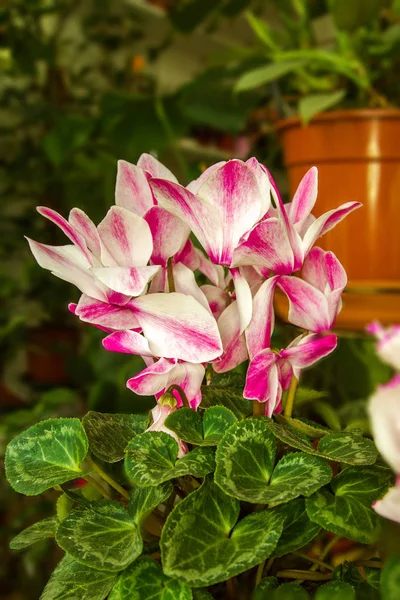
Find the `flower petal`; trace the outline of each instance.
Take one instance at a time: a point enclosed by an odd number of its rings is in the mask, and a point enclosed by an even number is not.
[[[209,307],[212,313],[217,320],[220,316],[227,306],[229,298],[228,293],[218,287],[214,285],[205,284],[200,288],[204,294],[208,302]]]
[[[159,206],[154,206],[148,211],[144,217],[150,228],[153,240],[153,251],[151,257],[151,263],[166,266],[168,259],[180,251],[185,245],[190,233],[190,229],[181,219]]]
[[[232,275],[235,288],[235,292],[239,314],[240,322],[240,334],[244,331],[251,321],[253,305],[252,296],[249,284],[239,269],[235,268],[230,270]]]
[[[325,331],[331,328],[332,324],[330,317],[327,299],[324,294],[305,281],[296,277],[282,276],[278,282],[278,287],[285,293],[289,300],[289,312],[288,319],[290,323],[307,330],[318,333]]]
[[[119,160],[118,164],[115,194],[115,204],[128,210],[142,217],[154,204],[154,200],[152,192],[149,186],[148,179],[143,169],[137,166],[123,160]]]
[[[192,181],[187,185],[187,189],[194,194],[197,194],[199,189],[203,184],[210,176],[214,172],[226,164],[226,161],[220,161],[205,169],[203,172],[198,178]]]
[[[161,431],[166,433],[175,439],[178,445],[179,450],[177,457],[179,459],[186,455],[189,450],[187,445],[181,440],[178,437],[173,431],[167,428],[164,424],[166,419],[169,414],[175,410],[172,407],[165,405],[166,406],[158,405],[150,411],[152,412],[153,424],[145,431]]]
[[[274,327],[275,318],[273,306],[273,300],[275,288],[279,277],[275,276],[265,281],[258,290],[253,299],[253,317],[246,331],[246,337],[249,354],[251,359],[258,353],[263,350],[270,347],[271,337]]]
[[[378,514],[387,519],[400,523],[400,487],[398,484],[397,486],[390,488],[383,498],[375,502],[372,507]]]
[[[289,212],[289,220],[300,227],[309,216],[316,202],[318,191],[318,169],[314,166],[309,169],[300,182],[293,198]]]
[[[106,300],[107,297],[105,292],[104,287],[101,283],[97,284],[89,270],[90,265],[86,258],[78,248],[72,245],[62,246],[51,246],[40,243],[27,238],[30,248],[36,260],[41,267],[50,271],[56,276],[74,285],[82,292],[100,300]]]
[[[267,170],[254,156],[246,161],[246,165],[251,171],[255,177],[257,181],[259,187],[261,198],[261,209],[260,213],[259,218],[262,218],[269,209],[271,204],[271,185]]]
[[[96,258],[100,259],[101,253],[101,244],[99,235],[96,227],[92,220],[79,208],[74,208],[70,211],[69,218],[69,222],[76,232],[80,234],[85,241],[86,245]]]
[[[374,440],[379,451],[383,457],[396,473],[400,474],[400,382],[397,380],[393,386],[381,387],[377,390],[370,400],[368,408]]]
[[[88,251],[84,238],[77,232],[75,230],[67,220],[58,213],[50,208],[38,206],[37,210],[40,214],[54,223],[60,228],[63,232],[83,254],[91,266],[93,265],[92,259]]]
[[[279,380],[277,365],[278,356],[269,349],[265,349],[256,355],[250,363],[247,373],[246,382],[244,390],[244,398],[252,400],[257,400],[261,402],[268,402],[268,406],[266,409],[266,414],[271,417],[277,404],[279,404],[282,392]]]
[[[222,351],[222,345],[216,322],[212,315],[192,297],[176,293],[166,294],[157,293],[134,298],[129,304],[138,320],[149,343],[151,351],[157,356],[185,360],[189,362],[198,363],[210,361],[220,355]]]
[[[348,202],[335,209],[331,210],[317,218],[304,235],[303,241],[304,255],[306,256],[317,239],[333,228],[352,212],[363,205],[358,202]]]
[[[207,311],[211,312],[207,299],[202,291],[197,284],[193,271],[192,271],[182,263],[173,264],[173,273],[175,288],[176,292],[190,296],[196,299]]]
[[[148,342],[144,336],[134,331],[129,330],[125,331],[118,331],[114,332],[102,340],[102,344],[105,349],[109,351],[144,356],[152,357],[154,356],[149,347]]]
[[[128,307],[124,307],[114,306],[83,294],[78,303],[75,313],[82,321],[103,327],[118,330],[125,330],[137,328],[139,324],[132,310]]]
[[[137,166],[144,170],[148,172],[152,178],[159,178],[178,183],[176,178],[171,171],[153,156],[147,153],[143,153],[140,157],[138,161]]]
[[[337,347],[337,336],[333,334],[325,336],[313,335],[309,335],[303,338],[299,335],[298,343],[292,344],[287,348],[283,350],[279,353],[280,357],[289,361],[294,368],[299,369],[311,366],[321,358],[330,354]]]
[[[159,204],[188,224],[191,229],[213,261],[218,263],[221,257],[223,240],[222,233],[222,227],[218,213],[215,207],[208,205],[182,186],[165,180],[158,179],[154,179],[150,181],[153,192]]]
[[[220,168],[211,173],[198,190],[197,195],[210,205],[217,209],[220,219],[223,239],[219,257],[210,256],[214,262],[229,266],[232,261],[234,251],[243,235],[252,228],[260,216],[263,203],[259,186],[257,180],[252,171],[246,164],[241,161],[235,159],[229,161]]]
[[[244,333],[240,334],[240,319],[237,302],[232,302],[223,312],[218,320],[218,326],[221,336],[223,347],[223,354],[213,362],[213,369],[218,373],[228,372],[243,362],[248,359],[248,355]]]
[[[102,263],[106,266],[121,266],[130,267],[145,266],[149,260],[152,252],[152,238],[149,226],[144,219],[129,211],[121,207],[114,206],[110,209],[105,217],[98,227],[99,234],[106,251],[102,256]]]
[[[91,273],[101,282],[111,289],[128,296],[140,296],[144,291],[148,283],[160,269],[160,266],[156,265],[155,266],[133,267],[110,267],[92,268]]]

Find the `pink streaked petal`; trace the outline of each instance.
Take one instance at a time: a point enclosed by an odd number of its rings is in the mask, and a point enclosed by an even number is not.
[[[239,314],[240,322],[240,334],[246,329],[250,322],[252,317],[253,302],[250,287],[244,276],[241,273],[240,269],[234,268],[231,271],[235,288],[235,292]]]
[[[372,507],[374,511],[384,518],[400,523],[400,488],[397,484],[397,486],[390,488],[383,498],[373,503]]]
[[[382,326],[378,321],[376,321],[371,323],[366,327],[366,331],[371,334],[375,336],[379,339],[380,339],[384,336],[385,332],[385,330]]]
[[[273,300],[275,288],[279,277],[275,276],[265,281],[258,290],[253,299],[253,317],[246,331],[246,337],[250,358],[252,358],[261,351],[270,347],[270,343],[275,321],[274,317]]]
[[[380,387],[371,398],[368,408],[374,440],[379,451],[385,460],[398,475],[400,471],[400,382],[397,386],[385,387]]]
[[[215,171],[206,179],[197,192],[198,196],[210,205],[216,208],[219,214],[223,238],[220,254],[217,260],[208,252],[212,261],[229,266],[232,261],[234,251],[243,235],[252,228],[260,216],[263,203],[257,179],[247,165],[241,161],[233,159]]]
[[[193,193],[193,194],[197,194],[199,189],[203,184],[210,176],[214,172],[226,164],[226,161],[220,161],[205,169],[199,177],[191,182],[187,185],[187,189]]]
[[[223,289],[226,287],[225,282],[225,270],[223,266],[214,264],[208,259],[204,256],[203,252],[199,249],[195,249],[197,255],[199,259],[198,270],[204,275],[208,278],[211,283]]]
[[[217,320],[228,305],[229,295],[222,289],[214,285],[206,284],[200,287],[200,288],[206,297],[211,311]]]
[[[40,214],[54,223],[55,223],[82,253],[85,257],[88,263],[92,266],[93,264],[92,259],[88,250],[84,239],[71,225],[67,220],[58,213],[50,208],[38,206],[37,210]]]
[[[318,218],[316,220],[306,232],[303,239],[303,243],[304,255],[306,256],[317,239],[333,228],[352,212],[362,206],[362,204],[358,202],[348,202],[335,209],[329,211]]]
[[[173,275],[176,292],[190,296],[197,300],[207,311],[211,312],[206,296],[204,294],[197,284],[193,271],[192,271],[182,263],[173,264]]]
[[[199,268],[200,262],[200,258],[196,248],[194,246],[190,239],[188,239],[183,247],[180,251],[176,253],[175,258],[175,262],[181,262],[193,271]]]
[[[161,357],[157,362],[153,363],[138,374],[127,381],[127,387],[132,391],[140,395],[154,395],[168,388],[169,376],[175,369],[177,365],[175,361],[171,361]]]
[[[240,320],[237,302],[232,302],[223,312],[218,320],[218,326],[220,331],[223,347],[223,353],[218,359],[213,362],[213,367],[215,371],[219,373],[226,372],[231,370],[243,362],[248,359],[248,354],[244,334],[240,334]]]
[[[191,407],[196,410],[202,400],[201,387],[205,373],[205,367],[201,364],[196,364],[185,362],[177,364],[176,375],[174,372],[174,377],[170,376],[169,386],[175,384],[182,388],[188,400]],[[178,392],[172,391],[178,402],[178,406],[182,406],[182,400]]]
[[[154,204],[153,195],[149,186],[145,172],[138,166],[134,165],[123,160],[118,160],[118,166],[115,193],[115,204],[128,210],[142,217]]]
[[[322,292],[312,286],[308,283],[296,277],[283,276],[279,280],[277,285],[285,294],[289,300],[289,311],[288,320],[293,324],[307,330],[318,333],[328,330],[332,326],[332,322],[330,318],[327,299]]]
[[[396,369],[400,371],[400,326],[397,325],[387,329],[377,344],[377,351],[381,359]]]
[[[153,278],[150,283],[148,293],[168,292],[167,269],[166,267],[161,267],[160,269]]]
[[[49,270],[57,277],[75,285],[79,290],[100,300],[106,300],[106,295],[104,287],[101,283],[97,285],[89,270],[90,265],[85,257],[77,247],[72,245],[62,246],[51,246],[40,243],[27,238],[30,248],[36,260],[41,267]]]
[[[259,218],[262,218],[266,214],[269,209],[271,205],[271,185],[269,177],[267,172],[264,166],[260,164],[258,160],[254,156],[246,161],[246,165],[251,171],[255,177],[257,181],[259,187],[261,198],[261,208]]]
[[[298,377],[294,371],[293,367],[289,361],[284,359],[280,359],[277,364],[279,373],[279,380],[281,384],[282,390],[286,390],[289,388],[293,373]]]
[[[98,227],[98,232],[108,254],[103,256],[102,252],[102,261],[105,266],[117,266],[132,267],[145,266],[149,260],[152,252],[152,238],[149,226],[145,220],[137,215],[121,207],[114,206],[110,209],[105,217]],[[113,263],[108,263],[109,255],[112,257]]]
[[[269,349],[265,349],[256,355],[250,363],[247,373],[246,382],[244,390],[244,396],[246,399],[257,400],[261,402],[266,402],[271,400],[272,409],[274,408],[278,389],[278,372],[276,364],[279,357]],[[267,412],[271,415],[273,410]]]
[[[159,206],[155,206],[146,213],[145,218],[151,230],[153,241],[153,251],[151,257],[151,263],[166,266],[168,259],[178,253],[185,245],[190,233],[190,229],[181,219]]]
[[[144,336],[134,331],[129,330],[127,331],[119,331],[115,332],[103,339],[102,343],[104,348],[109,351],[144,356],[152,357],[154,356],[150,350],[147,340]]]
[[[95,299],[86,295],[82,295],[78,303],[76,310],[76,314],[82,321],[115,330],[125,330],[137,328],[139,325],[138,321],[130,308],[125,307],[113,306],[107,303]]]
[[[281,358],[288,360],[293,367],[300,369],[310,366],[320,359],[330,354],[337,347],[337,336],[333,334],[325,336],[313,335],[309,335],[299,340],[297,344],[291,346],[283,350],[279,353]]]
[[[174,182],[178,183],[176,178],[171,171],[153,156],[147,153],[143,153],[140,157],[138,161],[137,166],[146,171],[153,178],[159,178]]]
[[[160,266],[156,265],[154,266],[132,267],[104,267],[91,269],[91,273],[101,282],[112,290],[127,296],[139,296],[144,292],[148,283],[160,269]]]
[[[178,453],[177,458],[179,459],[186,455],[189,450],[187,445],[181,440],[178,437],[175,433],[167,428],[164,424],[166,419],[168,415],[172,413],[175,409],[169,406],[158,405],[151,410],[152,415],[153,423],[146,431],[161,431],[166,433],[175,439],[178,445]]]
[[[277,274],[291,274],[294,270],[294,257],[291,245],[286,231],[282,219],[274,218],[269,218],[257,224],[252,230],[248,236],[246,241],[241,243],[234,253],[232,264],[233,266],[246,265],[257,266],[270,269]]]
[[[153,192],[159,204],[188,224],[191,229],[209,255],[213,262],[219,263],[222,255],[223,242],[222,225],[217,209],[213,206],[209,205],[180,185],[160,179],[154,179],[150,181]]]
[[[314,247],[310,252],[303,265],[302,274],[303,279],[325,294],[335,290],[339,290],[343,291],[347,283],[347,275],[345,270],[338,259],[332,252],[324,250],[318,247]]]
[[[289,213],[289,218],[292,223],[301,227],[310,214],[316,202],[318,191],[318,169],[314,166],[309,169],[300,182],[292,201]]]
[[[207,362],[219,356],[222,351],[222,344],[215,319],[206,308],[201,305],[192,297],[176,293],[164,294],[156,293],[139,297],[132,300],[130,305],[149,343],[150,348],[155,355],[167,358],[174,358],[196,363]]]
[[[79,208],[73,208],[70,212],[69,217],[69,221],[71,225],[81,236],[84,239],[87,246],[97,259],[100,259],[101,253],[101,246],[100,239],[97,228],[91,219]]]

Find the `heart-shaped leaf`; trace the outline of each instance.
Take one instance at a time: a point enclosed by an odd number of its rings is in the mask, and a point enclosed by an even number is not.
[[[105,500],[93,503],[88,506],[82,505],[75,508],[66,516],[60,524],[56,534],[56,540],[60,547],[70,554],[74,559],[91,568],[110,571],[120,571],[134,561],[142,553],[142,540],[137,526],[128,513],[118,502]]]
[[[60,418],[43,421],[31,427],[14,438],[7,446],[5,462],[7,480],[15,490],[26,495],[36,495],[52,487],[74,479],[82,475],[81,464],[85,458],[88,450],[88,441],[80,420],[75,418]]]
[[[202,446],[217,446],[228,428],[238,420],[232,411],[222,406],[214,406],[205,410],[202,418],[201,413],[188,408],[182,408],[171,413],[167,418],[165,422],[166,427],[175,432],[180,439],[191,444]]]
[[[272,422],[268,422],[267,426],[276,437],[286,444],[307,453],[322,457],[327,460],[335,462],[340,462],[352,465],[369,465],[375,463],[377,456],[377,451],[374,443],[370,440],[359,435],[358,432],[336,432],[325,435],[320,441],[317,450],[306,436],[298,430]]]
[[[67,555],[60,562],[52,574],[39,600],[74,600],[79,598],[79,600],[104,600],[108,595],[116,579],[116,573],[93,569],[76,561],[71,557]]]
[[[310,543],[318,534],[320,530],[320,526],[310,520],[307,514],[304,499],[301,498],[293,500],[274,509],[277,513],[284,517],[284,524],[282,533],[277,545],[271,557],[279,557],[294,552]]]
[[[393,556],[388,559],[385,565],[381,575],[381,595],[382,599],[387,600],[398,600],[400,587],[400,556]]]
[[[147,432],[137,436],[128,445],[126,451],[125,467],[127,475],[137,486],[147,486],[156,485],[175,478],[191,474],[197,477],[203,477],[214,470],[215,465],[214,452],[211,448],[203,447],[196,448],[178,460],[178,444],[172,436],[164,432]]]
[[[243,385],[239,388],[233,387],[228,387],[211,385],[209,386],[202,386],[202,407],[223,406],[232,411],[238,419],[242,419],[252,414],[252,402],[243,398]]]
[[[216,457],[216,464],[215,481],[224,491],[241,500],[272,505],[287,502],[301,495],[309,495],[330,481],[332,474],[330,467],[321,458],[303,453],[293,453],[285,455],[273,469],[276,447],[276,441],[262,419],[247,419],[232,426],[227,432],[218,447]]]
[[[125,455],[125,449],[131,439],[137,435],[144,432],[148,426],[148,418],[146,415],[132,414],[110,414],[91,411],[85,415],[82,421],[85,430],[89,441],[89,446],[92,453],[103,461],[111,463],[121,461]]]
[[[330,429],[326,427],[307,419],[301,418],[297,418],[287,417],[282,414],[276,414],[275,417],[278,423],[285,425],[305,435],[310,438],[314,439],[318,439],[327,434],[332,433]]]
[[[261,580],[261,581],[255,590],[252,596],[252,600],[272,600],[274,592],[278,587],[278,580],[274,577],[268,577]]]
[[[164,526],[160,544],[164,572],[169,576],[181,579],[195,587],[209,585],[226,580],[258,564],[267,558],[273,551],[281,534],[283,526],[283,518],[270,509],[253,513],[237,522],[240,509],[239,501],[225,494],[211,479],[206,479],[202,486],[178,504],[170,514]]]
[[[186,583],[167,577],[163,572],[159,564],[154,560],[143,558],[135,562],[129,567],[121,573],[109,596],[109,600],[192,600],[192,592]]]
[[[132,519],[138,526],[145,520],[146,516],[152,512],[157,506],[165,502],[171,494],[173,490],[172,484],[168,482],[165,482],[158,486],[136,487],[130,495],[128,510]]]
[[[388,469],[375,466],[367,468],[358,468],[350,467],[345,469],[333,479],[331,486],[333,493],[326,489],[319,490],[306,500],[306,509],[310,519],[324,528],[335,533],[356,541],[369,544],[374,542],[379,534],[382,519],[370,508],[373,501],[383,496],[392,480],[392,474]]]
[[[284,583],[276,590],[273,596],[273,600],[311,600],[308,594],[298,583]]]
[[[319,587],[317,591],[315,596],[315,600],[355,600],[356,596],[354,588],[348,583],[339,581],[332,581]]]
[[[25,529],[16,536],[10,541],[10,548],[13,550],[20,550],[28,547],[35,543],[43,540],[47,538],[54,538],[58,524],[58,519],[54,516],[42,520]]]

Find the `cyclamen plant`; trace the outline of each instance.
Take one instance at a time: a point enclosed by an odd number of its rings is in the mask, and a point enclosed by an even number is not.
[[[105,331],[104,349],[142,356],[146,367],[126,383],[135,394],[154,395],[157,402],[150,415],[88,413],[82,420],[71,418],[49,419],[31,427],[11,441],[6,452],[6,474],[13,489],[29,496],[54,488],[59,492],[55,514],[21,532],[10,544],[17,550],[50,536],[66,552],[42,593],[42,599],[126,600],[204,600],[212,598],[309,598],[325,599],[362,597],[378,587],[380,562],[365,562],[361,576],[355,564],[335,569],[327,561],[338,536],[365,545],[365,558],[375,557],[382,519],[370,505],[384,496],[392,482],[392,471],[379,463],[374,443],[355,430],[334,432],[319,424],[292,416],[296,389],[302,370],[335,350],[337,337],[331,331],[341,306],[341,295],[347,281],[346,272],[334,254],[313,246],[317,239],[361,205],[352,201],[315,219],[312,212],[317,196],[317,169],[306,172],[291,203],[284,205],[269,171],[254,158],[245,162],[234,160],[212,166],[186,187],[180,185],[170,171],[150,155],[142,155],[137,165],[119,161],[115,202],[98,227],[79,209],[72,209],[68,221],[48,207],[37,210],[62,230],[72,243],[59,248],[28,240],[38,264],[81,290],[79,302],[68,307],[79,319]],[[285,349],[271,347],[274,324],[273,297],[277,287],[289,298],[288,320],[302,331]],[[387,566],[381,584],[383,599],[395,597],[387,595],[399,564]],[[236,367],[249,360],[245,382]],[[77,489],[73,482],[80,477],[87,485]],[[198,272],[206,283],[198,286]],[[192,243],[195,237],[204,250]]]

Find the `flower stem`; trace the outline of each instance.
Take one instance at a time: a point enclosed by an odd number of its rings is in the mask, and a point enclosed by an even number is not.
[[[291,417],[293,410],[296,392],[298,384],[298,380],[294,374],[293,373],[291,380],[286,401],[284,412],[284,416],[287,417]]]
[[[302,558],[320,567],[322,567],[328,570],[332,571],[335,569],[330,565],[317,558],[312,557],[304,553],[300,552],[293,552],[293,554]]]
[[[107,490],[94,478],[90,475],[88,474],[84,474],[84,479],[91,485],[96,488],[105,499],[111,499],[111,497]]]
[[[266,560],[265,560],[259,564],[257,569],[255,581],[255,589],[258,586],[262,578],[263,573],[266,562]]]
[[[332,579],[332,573],[318,573],[310,571],[299,570],[293,569],[286,569],[288,570],[279,571],[276,575],[277,578],[283,578],[299,580],[304,581],[324,581]]]
[[[129,500],[129,492],[121,486],[99,466],[89,457],[87,460],[88,463],[91,468],[98,473],[98,475],[112,487],[122,496],[127,500]]]
[[[168,289],[170,293],[175,292],[175,286],[173,272],[172,258],[169,258],[167,262],[167,273],[168,285]]]
[[[264,416],[265,414],[265,408],[263,403],[259,402],[256,400],[254,400],[252,410],[254,418],[255,417],[260,416]]]

